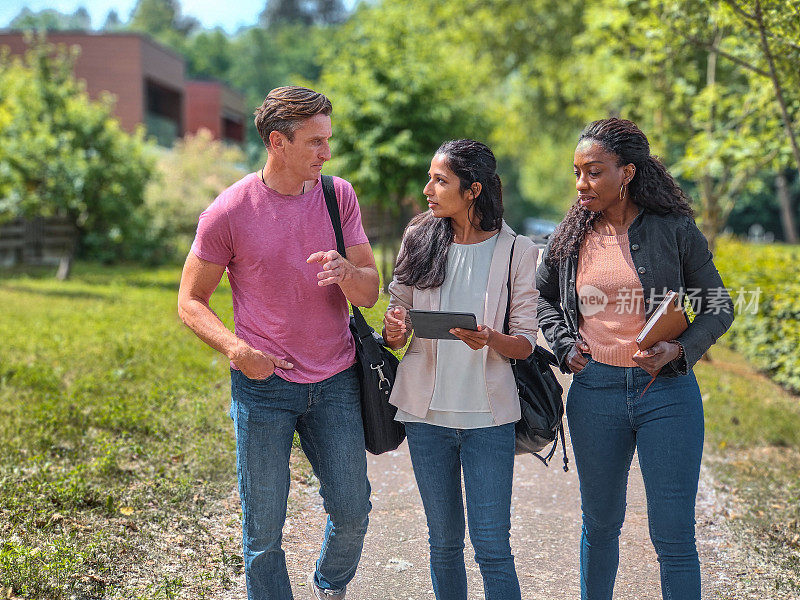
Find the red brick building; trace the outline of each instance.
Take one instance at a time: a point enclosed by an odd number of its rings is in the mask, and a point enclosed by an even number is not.
[[[153,41],[143,34],[131,33],[103,33],[49,32],[48,41],[55,44],[80,47],[81,51],[75,66],[76,77],[85,81],[87,91],[92,98],[98,98],[105,90],[116,98],[115,113],[125,131],[133,131],[138,124],[144,124],[149,134],[155,137],[161,145],[170,146],[175,139],[204,127],[210,130],[215,137],[235,143],[242,143],[244,139],[245,110],[243,97],[220,82],[194,82],[185,80],[185,64],[182,56]],[[26,45],[23,34],[18,32],[0,33],[0,46],[8,46],[13,55],[25,53]]]
[[[215,138],[240,143],[244,140],[245,133],[243,112],[244,100],[243,96],[217,81],[202,81],[192,80],[185,83],[186,107],[186,133],[195,133],[201,128],[209,129]]]

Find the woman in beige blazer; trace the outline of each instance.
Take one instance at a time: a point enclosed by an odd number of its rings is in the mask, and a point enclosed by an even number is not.
[[[398,408],[397,419],[405,423],[410,453],[429,528],[431,575],[436,600],[467,600],[464,555],[465,518],[461,484],[462,470],[471,540],[483,578],[485,599],[512,600],[521,598],[509,541],[511,494],[514,458],[514,424],[520,417],[519,399],[509,360],[527,358],[536,342],[538,293],[534,284],[537,247],[525,237],[518,237],[503,221],[502,192],[494,155],[486,145],[469,139],[443,143],[432,160],[425,193],[430,210],[414,218],[406,230],[390,288],[391,302],[384,318],[384,338],[392,348],[403,348],[412,332],[408,309],[443,310],[475,313],[480,324],[477,331],[453,329],[454,341],[413,338],[397,372],[390,402]],[[509,258],[514,243],[509,336],[502,333],[506,305]]]

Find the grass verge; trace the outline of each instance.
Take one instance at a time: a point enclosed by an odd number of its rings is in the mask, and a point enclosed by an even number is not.
[[[799,398],[784,389],[750,366],[742,356],[724,347],[712,348],[712,362],[701,361],[695,369],[703,394],[706,422],[706,464],[711,467],[718,488],[725,500],[728,526],[741,547],[747,549],[747,565],[742,565],[740,578],[754,580],[743,585],[764,585],[766,579],[774,597],[797,598],[800,591],[800,405]]]
[[[228,412],[230,398],[227,360],[201,342],[181,324],[175,311],[180,270],[174,267],[150,270],[77,264],[71,281],[57,282],[47,270],[0,273],[0,469],[0,593],[28,598],[204,598],[223,590],[241,570],[240,532],[236,502],[235,444]],[[210,303],[225,323],[232,328],[230,289],[225,279]],[[310,469],[299,451],[293,457],[293,477],[303,486],[311,480]]]
[[[179,269],[144,270],[134,267],[108,268],[77,264],[72,281],[59,283],[47,271],[0,273],[0,495],[0,591],[27,598],[141,598],[156,599],[217,597],[241,573],[240,536],[235,495],[234,442],[227,413],[229,398],[226,360],[200,342],[179,321],[175,312]],[[742,357],[721,346],[713,348],[713,363],[701,363],[695,368],[704,394],[707,425],[707,460],[726,499],[730,528],[751,551],[753,564],[769,563],[777,569],[771,580],[775,588],[791,594],[800,590],[800,417],[798,399],[753,370]],[[225,281],[211,300],[214,310],[232,327],[230,290]],[[293,479],[302,486],[313,480],[308,465],[298,452],[293,458]],[[388,300],[383,295],[377,306],[364,312],[377,328]]]

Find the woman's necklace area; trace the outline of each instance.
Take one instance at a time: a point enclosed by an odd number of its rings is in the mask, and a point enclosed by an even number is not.
[[[602,213],[600,213],[600,217],[594,224],[593,228],[596,233],[607,236],[617,236],[626,234],[630,225],[635,218],[636,214],[629,218],[626,218],[621,228],[621,233],[613,228],[607,221]],[[599,225],[600,229],[597,228]]]

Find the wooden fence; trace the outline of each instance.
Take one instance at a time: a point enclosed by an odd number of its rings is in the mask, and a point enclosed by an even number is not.
[[[57,265],[65,255],[70,254],[75,243],[77,233],[73,225],[64,218],[53,218],[15,219],[0,226],[0,266],[12,266],[21,264],[38,265]]]

